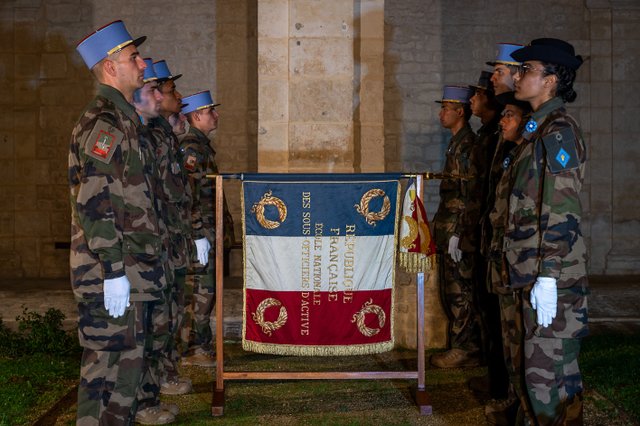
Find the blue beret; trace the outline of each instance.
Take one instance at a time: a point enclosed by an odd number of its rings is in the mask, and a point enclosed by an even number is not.
[[[121,50],[131,44],[138,46],[146,39],[146,36],[140,37],[134,40],[127,30],[123,22],[118,20],[104,26],[87,36],[75,46],[89,69],[93,68],[97,63],[109,55]]]
[[[160,60],[154,63],[153,62],[153,67],[156,74],[159,80],[176,80],[182,76],[182,74],[173,75],[170,71],[167,64],[165,60]]]
[[[157,80],[158,78],[154,70],[152,58],[144,58],[144,60],[146,67],[144,71],[143,79],[144,83],[147,83],[151,81]]]
[[[492,66],[497,64],[512,65],[519,65],[522,64],[511,56],[514,51],[519,49],[523,47],[523,45],[519,44],[501,43],[497,43],[497,52],[495,61],[485,63]]]
[[[435,101],[439,103],[445,102],[464,103],[469,103],[470,98],[473,94],[473,90],[468,86],[444,86],[443,95],[442,100]]]
[[[186,97],[182,99],[182,103],[187,104],[182,106],[181,112],[185,115],[192,112],[210,107],[215,107],[221,104],[214,104],[214,102],[209,91],[203,91]]]

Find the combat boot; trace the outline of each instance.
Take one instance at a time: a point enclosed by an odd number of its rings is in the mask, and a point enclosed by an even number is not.
[[[151,407],[140,410],[136,413],[135,422],[145,425],[160,425],[167,424],[171,423],[175,421],[175,415],[169,411],[166,411],[161,408],[161,406],[154,406],[156,407]]]
[[[190,379],[181,377],[176,377],[178,378],[168,380],[161,384],[160,393],[167,395],[181,395],[189,393],[192,391],[192,384]]]
[[[485,406],[485,417],[488,424],[503,426],[508,426],[516,424],[516,419],[518,415],[519,401],[517,398],[506,398],[508,399],[494,400]]]
[[[206,367],[211,368],[216,366],[215,355],[211,352],[206,352],[202,351],[193,355],[183,357],[181,362],[183,366],[195,366]]]
[[[430,359],[431,364],[440,368],[452,368],[475,367],[480,366],[480,360],[478,356],[462,349],[452,348],[450,350],[432,355]]]

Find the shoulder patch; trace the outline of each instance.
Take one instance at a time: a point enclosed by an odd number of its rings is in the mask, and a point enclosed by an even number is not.
[[[194,153],[190,153],[187,157],[184,166],[186,170],[193,171],[196,169],[197,161],[197,157]]]
[[[85,144],[85,153],[90,157],[107,164],[110,162],[114,152],[123,139],[124,133],[118,129],[106,122],[99,119],[88,137]]]
[[[576,149],[577,138],[571,128],[567,128],[551,133],[543,137],[543,142],[546,149],[547,161],[547,165],[552,173],[557,173],[577,168],[579,164],[578,159],[578,155]]]

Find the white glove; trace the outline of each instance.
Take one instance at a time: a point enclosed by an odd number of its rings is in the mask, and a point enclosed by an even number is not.
[[[452,259],[456,263],[460,261],[462,257],[462,251],[458,248],[459,244],[459,237],[455,235],[454,235],[450,238],[449,243],[448,252]]]
[[[130,283],[126,276],[104,280],[103,288],[104,296],[104,304],[105,308],[113,318],[117,318],[123,315],[126,307],[130,306],[129,300],[130,294]]]
[[[530,301],[537,314],[537,324],[545,327],[549,326],[556,315],[557,307],[557,292],[556,279],[548,277],[538,277],[531,291]]]
[[[206,238],[202,238],[194,241],[196,246],[198,262],[203,265],[207,265],[209,257],[209,251],[211,247],[209,242]]]

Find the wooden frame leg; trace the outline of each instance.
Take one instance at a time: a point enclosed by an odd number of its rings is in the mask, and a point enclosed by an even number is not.
[[[211,407],[211,416],[224,416],[224,404],[225,400],[224,393],[224,387],[220,389],[217,388],[217,383],[218,382],[214,381],[213,386],[213,393]]]

